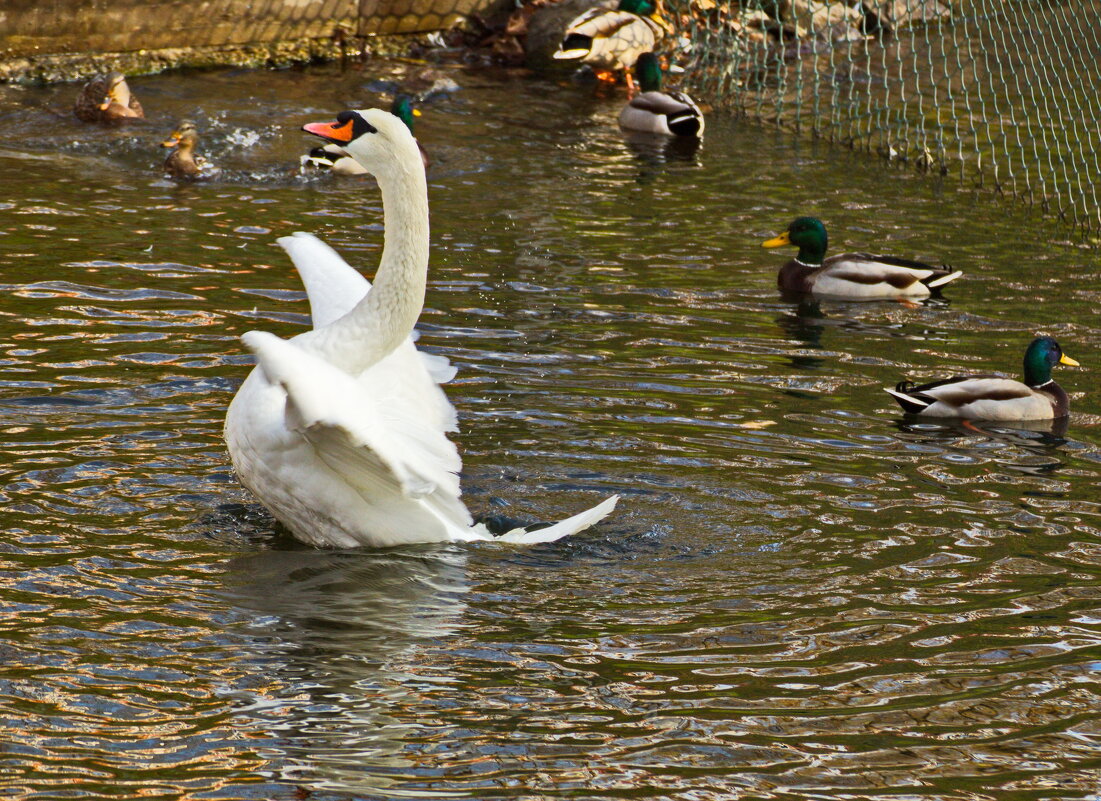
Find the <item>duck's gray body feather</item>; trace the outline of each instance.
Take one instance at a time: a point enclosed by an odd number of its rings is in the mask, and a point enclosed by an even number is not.
[[[695,102],[686,94],[678,92],[650,91],[637,94],[623,109],[619,117],[619,125],[625,129],[656,134],[691,136],[702,136],[704,129],[704,118]]]
[[[924,416],[962,418],[976,420],[1005,421],[1039,420],[1063,417],[1069,413],[1069,402],[1065,391],[1054,380],[1037,387],[1031,387],[1020,381],[993,375],[955,377],[918,386],[903,381],[894,390],[886,389],[907,412]]]

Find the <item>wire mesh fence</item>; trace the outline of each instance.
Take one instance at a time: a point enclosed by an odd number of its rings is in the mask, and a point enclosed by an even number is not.
[[[1101,213],[1096,184],[1101,174],[1098,155],[1101,60],[1101,1],[963,0],[946,7],[936,0],[865,0],[855,5],[804,0],[746,0],[741,6],[707,0],[673,0],[668,7],[678,18],[694,59],[685,80],[714,102],[739,113],[939,173],[951,173],[1051,211],[1090,234],[1101,229]]]

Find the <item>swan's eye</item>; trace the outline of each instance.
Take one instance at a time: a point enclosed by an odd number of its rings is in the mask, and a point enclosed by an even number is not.
[[[312,123],[305,125],[303,129],[327,140],[339,144],[346,144],[364,134],[378,131],[358,113],[349,111],[339,113],[336,121],[331,123]]]
[[[362,135],[370,133],[376,133],[377,129],[365,120],[359,113],[352,111],[345,111],[338,114],[336,123],[333,124],[334,130],[344,128],[350,131],[350,139],[355,139]],[[350,128],[346,127],[350,124]]]

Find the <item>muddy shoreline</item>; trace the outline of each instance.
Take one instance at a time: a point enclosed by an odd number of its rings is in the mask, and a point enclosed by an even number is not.
[[[117,70],[128,75],[149,75],[172,69],[222,67],[279,68],[311,62],[361,59],[373,56],[403,56],[428,46],[430,34],[402,34],[364,37],[349,37],[343,40],[315,38],[252,44],[170,48],[117,52],[88,52],[47,54],[0,61],[0,83],[55,83],[85,80],[96,74],[109,70]]]

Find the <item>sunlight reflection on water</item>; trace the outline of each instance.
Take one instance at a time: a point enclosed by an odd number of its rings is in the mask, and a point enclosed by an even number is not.
[[[1033,217],[835,150],[808,148],[715,114],[701,149],[676,153],[624,140],[613,125],[620,100],[579,97],[579,87],[452,69],[461,90],[426,103],[417,133],[431,154],[432,264],[420,343],[460,368],[447,392],[459,410],[466,496],[476,514],[557,520],[614,491],[624,496],[615,516],[582,537],[521,551],[490,546],[319,553],[290,543],[232,477],[220,435],[225,406],[250,363],[236,337],[255,326],[289,336],[308,321],[300,284],[275,238],[313,230],[369,272],[378,257],[382,210],[372,180],[300,177],[301,124],[322,108],[388,103],[365,74],[314,67],[277,72],[192,72],[134,79],[151,123],[115,131],[87,128],[66,116],[73,86],[0,88],[9,202],[0,204],[3,511],[0,717],[10,735],[3,751],[11,797],[295,798],[594,798],[997,797],[1085,798],[1095,789],[1101,504],[1096,501],[1098,409],[1092,391],[1101,338],[1087,289],[1099,279],[1092,258]],[[949,261],[967,272],[943,301],[924,305],[783,302],[774,290],[778,256],[758,247],[799,212],[827,218],[835,246]],[[1084,368],[1057,374],[1073,399],[1068,428],[904,421],[882,387],[959,370],[1018,371],[1023,345],[1039,330],[1055,335]],[[162,127],[196,117],[223,175],[207,184],[179,185],[160,177]],[[407,79],[417,65],[371,62],[386,78]]]

